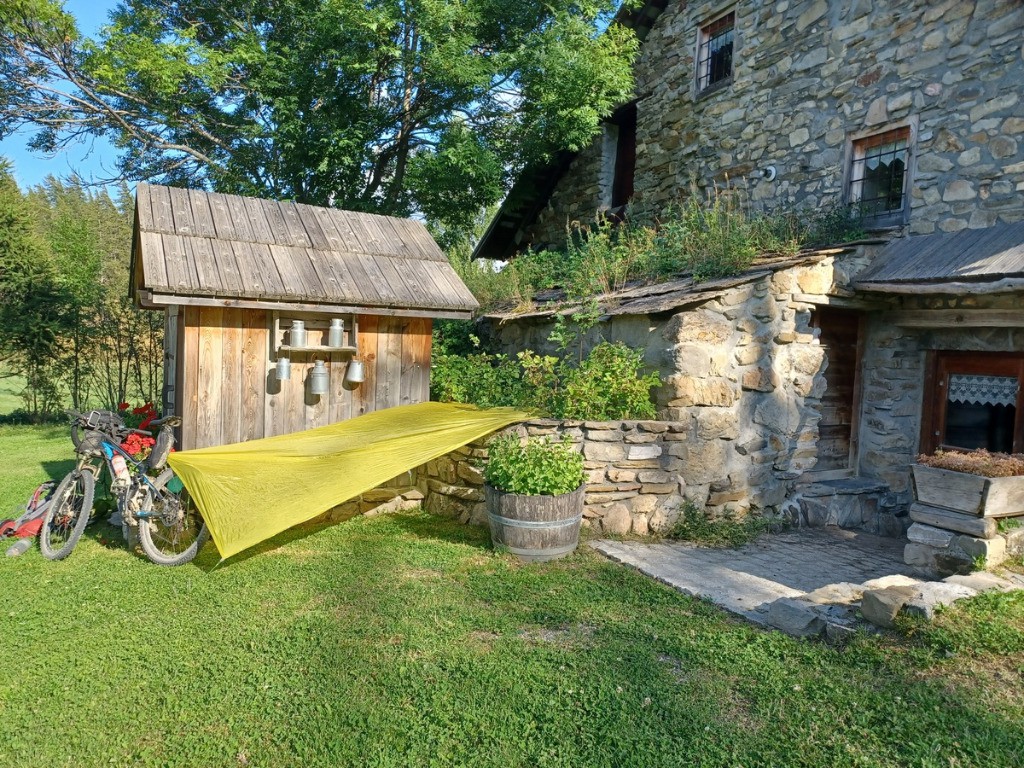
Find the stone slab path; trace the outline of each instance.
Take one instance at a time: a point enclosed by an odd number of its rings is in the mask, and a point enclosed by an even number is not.
[[[762,536],[756,541],[737,549],[709,549],[681,543],[644,544],[640,542],[601,540],[591,542],[590,546],[612,559],[630,566],[685,593],[701,597],[759,624],[768,625],[768,606],[779,598],[796,597],[828,585],[843,582],[857,584],[894,574],[911,575],[915,572],[903,562],[904,540],[832,528],[801,530]]]

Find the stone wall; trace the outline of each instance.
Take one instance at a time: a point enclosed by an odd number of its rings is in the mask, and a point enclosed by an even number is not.
[[[684,498],[715,513],[755,511],[778,513],[791,494],[796,479],[816,464],[820,397],[824,393],[826,358],[811,322],[814,301],[826,302],[837,281],[845,283],[848,265],[826,255],[816,261],[763,274],[744,284],[723,290],[716,298],[658,316],[611,316],[591,332],[590,344],[600,337],[642,349],[648,365],[659,372],[664,383],[655,394],[659,418],[673,424],[672,457],[679,460],[676,472]],[[518,320],[511,317],[491,331],[509,352],[529,347],[544,351],[551,321],[534,318]],[[864,260],[864,254],[856,254],[850,261]]]
[[[698,98],[695,94],[694,56],[700,24],[728,6],[718,2],[682,3],[670,2],[645,41],[636,67],[638,106],[635,202],[655,213],[687,193],[693,181],[704,187],[725,182],[748,189],[751,199],[768,210],[783,205],[820,205],[841,199],[853,135],[914,123],[917,137],[912,148],[909,231],[919,235],[1024,219],[1024,116],[1019,89],[1024,76],[1020,34],[1024,24],[1024,7],[1016,0],[912,0],[897,2],[798,0],[769,3],[746,0],[737,3],[733,83]],[[600,136],[578,158],[560,183],[532,232],[532,242],[548,243],[561,237],[568,220],[590,220],[601,204],[599,178],[603,140]],[[775,181],[754,180],[753,173],[772,164],[778,171]]]
[[[599,422],[538,419],[508,429],[522,436],[547,436],[556,441],[566,437],[583,453],[587,475],[583,523],[605,533],[618,534],[633,533],[643,535],[668,528],[678,516],[686,483],[683,469],[688,437],[688,425],[655,421],[627,421]],[[482,440],[426,464],[418,471],[419,487],[427,495],[423,505],[429,512],[455,517],[465,523],[488,525],[484,499],[482,466],[487,458],[486,440]]]
[[[863,386],[859,466],[861,476],[880,478],[897,494],[901,506],[909,505],[913,495],[909,469],[919,450],[925,380],[925,357],[928,350],[957,350],[987,352],[1024,352],[1024,305],[1018,293],[992,296],[968,296],[908,297],[892,302],[892,310],[1002,310],[1018,314],[1017,326],[1000,327],[915,328],[903,326],[893,321],[899,315],[877,312],[869,313],[863,365]],[[1002,322],[1009,325],[1014,314],[1002,315]]]

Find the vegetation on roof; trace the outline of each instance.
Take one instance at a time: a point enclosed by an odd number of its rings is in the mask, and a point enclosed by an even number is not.
[[[617,291],[631,285],[655,283],[689,275],[697,282],[743,273],[762,255],[794,256],[803,249],[853,241],[865,235],[858,212],[846,206],[779,209],[770,213],[752,212],[734,190],[716,191],[707,201],[692,193],[684,202],[655,218],[630,211],[621,223],[601,214],[594,223],[571,222],[567,227],[567,241],[564,249],[528,251],[496,271],[490,263],[472,260],[466,253],[449,253],[454,267],[481,304],[481,311],[532,309],[537,292],[557,288],[565,301],[574,302]]]

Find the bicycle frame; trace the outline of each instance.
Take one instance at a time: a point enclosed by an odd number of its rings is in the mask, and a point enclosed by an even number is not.
[[[159,492],[146,472],[147,466],[144,460],[138,461],[117,444],[105,439],[101,441],[101,448],[108,473],[111,478],[110,489],[117,500],[119,509],[125,522],[129,524],[138,519],[144,519],[150,515],[148,510],[133,510],[132,505],[128,503],[135,494],[136,490],[149,486],[148,490],[152,493]],[[122,485],[118,483],[112,464],[115,455],[119,455],[124,458],[129,467],[130,478],[127,484]],[[92,469],[98,481],[101,468]]]

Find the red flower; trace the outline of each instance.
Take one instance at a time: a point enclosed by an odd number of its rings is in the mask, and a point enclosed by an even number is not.
[[[122,402],[117,405],[117,410],[121,412],[126,411],[129,407],[129,403],[127,402]]]
[[[155,418],[155,413],[149,412],[146,417],[139,425],[138,429],[146,429]]]

